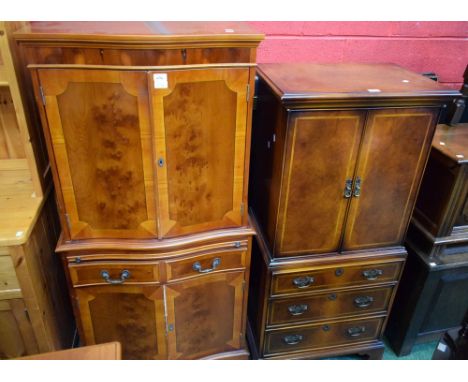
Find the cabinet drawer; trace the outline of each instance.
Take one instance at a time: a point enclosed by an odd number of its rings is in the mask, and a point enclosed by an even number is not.
[[[41,57],[37,58],[34,48],[25,47],[25,51],[30,63],[45,64],[66,64],[89,65],[144,66],[187,65],[195,64],[250,63],[250,48],[199,48],[177,49],[136,49],[114,48],[105,47],[101,48],[77,47],[61,47],[53,46],[41,48]]]
[[[221,271],[245,268],[246,253],[247,249],[245,248],[240,250],[207,253],[181,259],[166,262],[167,281],[169,281],[192,277],[198,276],[209,273]]]
[[[307,326],[291,329],[274,331],[266,334],[265,347],[265,354],[292,352],[303,350],[309,350],[353,343],[373,340],[378,338],[384,319],[385,318],[375,318],[373,319],[359,320],[311,326]]]
[[[160,280],[159,263],[155,262],[148,263],[116,261],[117,262],[95,262],[87,264],[68,264],[71,281],[74,286],[82,286],[108,284],[114,285],[123,284],[148,283],[158,284]]]
[[[276,325],[289,324],[307,321],[344,317],[344,316],[374,313],[386,311],[392,294],[393,289],[392,285],[387,287],[361,289],[348,291],[322,293],[300,298],[292,298],[270,301],[268,309],[268,325]]]
[[[378,283],[395,281],[398,277],[403,263],[399,262],[394,263],[374,264],[368,264],[352,266],[338,266],[302,272],[273,275],[271,293],[272,295],[302,293],[314,290],[343,287],[357,285],[369,285]]]

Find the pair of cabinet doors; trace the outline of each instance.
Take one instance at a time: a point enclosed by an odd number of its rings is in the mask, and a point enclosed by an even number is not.
[[[214,68],[159,71],[73,68],[68,69],[48,68],[35,68],[38,99],[45,111],[43,123],[47,124],[46,133],[53,155],[62,199],[60,205],[66,218],[70,239],[95,238],[159,238],[193,233],[219,228],[240,226],[246,222],[243,212],[245,195],[244,176],[248,107],[247,92],[249,81],[249,68]]]
[[[278,256],[290,256],[294,254],[325,253],[400,245],[404,237],[414,204],[438,115],[438,108],[393,108],[369,110],[316,111],[290,112],[286,142],[284,169],[276,238],[276,252]]]
[[[89,345],[114,341],[121,341],[124,359],[196,359],[220,353],[235,351],[242,348],[244,339],[245,296],[244,292],[245,276],[244,271],[232,271],[205,275],[167,285],[135,284],[90,286],[75,288],[74,293],[76,303],[78,308],[84,344]]]

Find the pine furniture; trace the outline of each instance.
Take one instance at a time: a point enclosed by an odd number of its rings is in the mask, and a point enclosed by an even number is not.
[[[12,32],[23,23],[12,23],[0,22],[0,359],[13,358],[35,353],[52,351],[71,346],[74,333],[74,323],[60,262],[53,253],[59,234],[57,213],[50,178],[50,172],[42,164],[43,153],[34,150],[34,127],[30,121],[27,106],[23,101],[21,87],[15,65],[15,51],[11,42]]]
[[[356,353],[379,359],[383,351],[382,335],[407,254],[403,242],[415,201],[441,107],[459,94],[421,76],[392,64],[295,64],[261,64],[258,71],[257,98],[253,121],[250,190],[251,211],[258,234],[253,244],[249,306],[249,341],[254,357],[269,359],[317,358]]]
[[[87,345],[120,340],[124,359],[149,359],[248,358],[245,331],[252,230],[248,220],[247,201],[251,116],[256,48],[263,36],[241,23],[209,22],[41,22],[32,24],[15,34],[25,71],[35,99],[46,139],[56,189],[62,231],[57,251],[62,258],[82,342]]]

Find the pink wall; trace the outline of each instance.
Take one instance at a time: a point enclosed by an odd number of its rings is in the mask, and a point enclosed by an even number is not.
[[[257,58],[258,62],[392,62],[417,72],[435,72],[439,77],[439,81],[453,88],[460,89],[463,79],[463,73],[468,62],[468,22],[248,22],[257,30],[266,34],[266,38],[260,46]]]

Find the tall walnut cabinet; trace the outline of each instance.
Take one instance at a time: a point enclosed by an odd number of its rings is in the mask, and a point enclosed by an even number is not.
[[[123,357],[129,359],[247,358],[248,354],[245,338],[246,312],[252,230],[247,215],[247,193],[250,141],[250,131],[256,48],[262,37],[241,23],[182,23],[176,22],[90,23],[34,23],[15,34],[24,65],[28,67],[51,161],[63,233],[56,249],[63,259],[81,340],[87,345],[118,340],[122,343]]]
[[[249,305],[250,341],[254,356],[269,359],[296,358],[315,358],[356,353],[379,359],[383,351],[382,335],[407,254],[402,244],[415,202],[441,106],[457,94],[428,79],[394,65],[375,64],[260,64],[257,88],[257,99],[253,125],[250,192],[251,210],[258,234],[253,246],[251,285]]]

